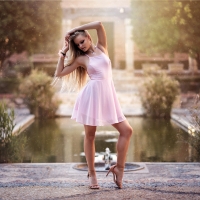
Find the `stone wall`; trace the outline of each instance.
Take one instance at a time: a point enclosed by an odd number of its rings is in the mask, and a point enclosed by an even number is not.
[[[128,8],[131,6],[131,0],[100,0],[102,1],[94,0],[67,0],[62,2],[62,7],[65,8],[125,8],[123,7]]]

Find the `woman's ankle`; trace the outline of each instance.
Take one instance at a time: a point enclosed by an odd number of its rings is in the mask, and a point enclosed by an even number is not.
[[[94,170],[89,170],[88,168],[88,173],[90,177],[92,176],[96,176],[96,171]]]
[[[124,171],[124,165],[121,165],[117,163],[116,166],[119,171]]]

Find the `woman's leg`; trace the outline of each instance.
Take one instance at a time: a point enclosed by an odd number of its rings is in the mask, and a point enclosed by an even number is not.
[[[118,130],[120,134],[118,140],[117,145],[116,143],[117,153],[117,166],[115,168],[115,172],[117,175],[117,180],[120,184],[122,181],[124,168],[125,164],[126,156],[128,149],[129,144],[131,136],[133,131],[131,126],[129,124],[127,120],[125,120],[125,121],[111,125],[114,127]]]
[[[92,126],[84,125],[85,132],[84,143],[84,150],[88,167],[88,171],[90,179],[90,183],[92,187],[93,186],[97,185],[97,182],[95,168],[94,164],[95,154],[95,138],[96,126]]]

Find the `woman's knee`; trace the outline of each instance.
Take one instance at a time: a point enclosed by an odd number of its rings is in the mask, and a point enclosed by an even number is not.
[[[131,126],[130,125],[126,125],[128,126],[124,127],[123,131],[120,132],[120,136],[121,134],[122,136],[127,138],[128,139],[132,136],[133,130]]]
[[[126,129],[126,133],[127,137],[131,137],[133,132],[133,130],[131,126],[129,125]]]
[[[129,123],[127,121],[123,121],[122,123],[112,125],[119,131],[119,132],[121,136],[123,136],[129,138],[132,136],[133,130]]]
[[[93,127],[85,126],[85,138],[92,141],[96,138],[95,137],[96,127]]]

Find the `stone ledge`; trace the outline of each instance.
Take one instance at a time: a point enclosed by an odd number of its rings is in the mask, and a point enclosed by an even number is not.
[[[24,119],[20,120],[16,125],[14,128],[12,133],[15,135],[19,134],[21,132],[27,128],[28,126],[34,122],[35,116],[33,115],[27,115],[29,116],[24,116]]]

